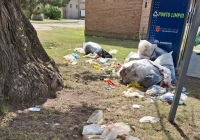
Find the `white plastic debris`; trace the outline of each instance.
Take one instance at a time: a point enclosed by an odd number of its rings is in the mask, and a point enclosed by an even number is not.
[[[67,55],[63,57],[69,62],[72,62],[77,60],[70,54]]]
[[[115,49],[111,50],[110,49],[109,54],[113,55],[111,54],[115,54],[119,51]]]
[[[126,135],[130,132],[130,129],[131,131],[130,126],[127,125],[121,122],[122,123],[117,123],[109,125],[108,125],[102,135],[103,135],[105,139],[113,140],[119,135],[127,134]]]
[[[166,93],[160,96],[160,99],[161,101],[171,103],[173,101],[174,95],[173,93],[169,92]],[[182,93],[181,92],[181,96],[179,102],[180,105],[184,103],[187,99],[187,95]]]
[[[124,62],[125,63],[129,62],[129,61],[143,59],[149,59],[146,57],[141,57],[138,53],[134,52],[130,52],[128,56],[126,58]]]
[[[128,135],[128,137],[127,135],[125,140],[141,140],[139,138]]]
[[[82,48],[75,48],[74,51],[81,53],[85,53],[84,49]]]
[[[75,61],[70,63],[71,65],[75,65],[79,62]]]
[[[158,121],[161,119],[150,116],[146,116],[142,117],[139,121],[140,123],[144,123],[149,122],[153,124],[158,122]]]
[[[133,104],[132,107],[136,109],[139,109],[140,107],[141,106],[137,104]]]
[[[105,126],[101,125],[103,126],[96,124],[90,124],[92,125],[87,125],[83,127],[83,131],[82,134],[85,135],[94,135],[103,134],[101,133],[105,130]]]
[[[156,45],[151,44],[151,43],[146,40],[140,40],[138,47],[138,51],[139,55],[149,57],[147,58],[151,58],[154,54],[155,48],[156,50]]]
[[[84,56],[87,58],[94,58],[95,59],[99,57],[99,55],[95,53],[90,53]]]
[[[39,112],[40,110],[40,108],[34,107],[30,108],[29,109],[29,110],[35,112]]]
[[[104,58],[97,58],[97,61],[104,64],[105,63],[109,61],[108,59]]]
[[[93,112],[93,113],[89,118],[87,122],[88,123],[98,124],[102,124],[103,122],[103,111],[101,110],[97,110]]]
[[[164,88],[158,85],[154,85],[150,87],[149,87],[146,92],[148,94],[153,95],[162,94],[166,92],[166,88]]]
[[[186,93],[186,88],[184,86],[182,89],[183,94],[185,91]]]
[[[132,88],[127,89],[129,90],[123,92],[123,94],[127,97],[136,97],[143,98],[145,96],[141,93],[135,92],[133,92]]]

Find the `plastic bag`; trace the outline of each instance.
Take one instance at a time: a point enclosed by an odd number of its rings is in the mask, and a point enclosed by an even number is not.
[[[99,55],[100,57],[101,55],[102,49],[100,45],[96,43],[92,42],[88,42],[84,44],[83,47],[84,50],[86,54],[88,54],[93,53],[91,54],[95,53]]]
[[[171,103],[173,101],[174,95],[173,93],[169,92],[167,93],[166,93],[161,96],[160,95],[160,99],[161,101]],[[184,103],[187,99],[187,95],[186,95],[182,93],[180,97],[179,103],[180,105]]]
[[[132,88],[127,89],[129,90],[123,92],[123,94],[127,97],[134,97],[143,98],[144,96],[145,95],[137,92],[133,92]]]
[[[124,62],[125,63],[126,63],[132,60],[136,60],[143,59],[143,58],[148,59],[148,57],[141,57],[138,53],[132,52],[130,52],[128,56],[126,58]]]
[[[129,126],[121,122],[122,123],[117,123],[109,125],[108,125],[102,135],[107,139],[111,140],[115,139],[118,135],[128,134],[130,131],[131,130]]]
[[[69,62],[72,62],[77,60],[74,58],[75,57],[70,54],[67,55],[63,57]]]
[[[146,92],[147,94],[154,95],[162,94],[166,92],[166,88],[164,88],[158,85],[154,85],[150,87],[149,87]]]
[[[169,69],[171,73],[172,83],[176,83],[177,81],[175,75],[174,65],[172,56],[172,52],[168,53],[166,53],[158,57],[154,62],[155,65],[159,65],[158,64],[165,67]]]
[[[101,133],[105,130],[105,126],[103,126],[96,124],[90,124],[92,125],[87,125],[83,127],[83,131],[82,134],[85,135],[94,135],[103,134]]]
[[[103,111],[101,110],[97,110],[95,111],[94,111],[92,115],[91,115],[87,121],[87,123],[100,124],[104,123],[103,122]]]
[[[139,121],[141,123],[149,122],[153,124],[158,122],[158,121],[161,119],[150,116],[146,116],[142,117]]]
[[[160,99],[161,101],[171,103],[173,100],[174,94],[170,92],[168,92],[166,93],[161,96],[160,95]]]
[[[138,53],[143,56],[146,56],[150,58],[153,57],[154,51],[155,53],[156,46],[152,44],[146,40],[140,40],[138,47]]]
[[[153,85],[155,85],[162,81],[162,77],[158,68],[159,67],[155,67],[149,60],[143,59],[141,60],[134,60],[127,63],[122,66],[118,72],[118,75],[122,78],[122,82],[125,84],[129,84],[135,82],[136,82],[142,86],[147,87],[147,88]]]

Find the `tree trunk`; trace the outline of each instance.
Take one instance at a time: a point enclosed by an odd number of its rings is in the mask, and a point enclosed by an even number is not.
[[[23,14],[19,6],[15,0],[0,0],[0,99],[3,100],[7,99],[11,102],[29,102],[43,96],[43,97],[62,89],[63,87],[63,81],[60,74],[58,70],[55,66],[55,62],[49,57],[43,48],[37,36],[37,33],[27,18]]]

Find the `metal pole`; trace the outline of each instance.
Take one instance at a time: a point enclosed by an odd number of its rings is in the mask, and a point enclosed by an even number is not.
[[[181,95],[182,89],[185,81],[186,75],[190,60],[193,51],[193,47],[194,45],[195,39],[198,29],[198,28],[200,25],[200,0],[197,0],[196,8],[195,9],[195,13],[191,24],[191,29],[189,33],[189,37],[186,45],[186,49],[185,54],[183,58],[183,62],[181,68],[180,75],[178,81],[177,86],[174,97],[168,119],[170,123],[174,122],[174,120],[178,106],[180,97]]]

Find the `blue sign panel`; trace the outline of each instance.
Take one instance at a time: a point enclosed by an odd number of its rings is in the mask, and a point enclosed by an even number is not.
[[[181,42],[184,26],[184,22],[186,18],[187,14],[186,14],[189,1],[190,0],[155,0],[152,4],[152,9],[150,17],[149,32],[148,40],[152,43],[158,42],[158,47],[162,48],[168,52],[173,51],[173,54],[172,54],[174,62],[176,63],[177,59],[180,49]]]

